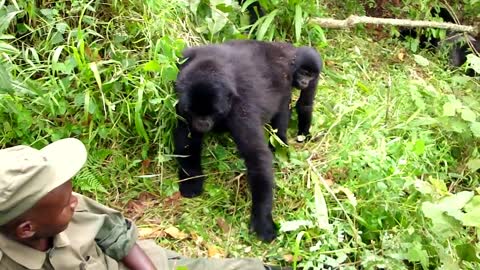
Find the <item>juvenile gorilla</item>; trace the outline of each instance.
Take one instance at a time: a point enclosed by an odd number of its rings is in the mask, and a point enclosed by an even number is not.
[[[261,240],[269,242],[276,237],[276,229],[272,217],[273,191],[274,185],[272,163],[272,154],[265,139],[263,126],[266,122],[279,130],[280,137],[286,142],[286,130],[289,119],[289,105],[294,78],[300,77],[304,80],[305,74],[298,74],[297,70],[307,70],[298,60],[303,59],[302,51],[288,44],[271,43],[252,41],[233,41],[222,44],[194,47],[186,49],[183,54],[187,61],[179,66],[180,70],[175,86],[179,100],[176,113],[186,121],[179,120],[175,133],[175,154],[179,156],[180,193],[186,197],[194,197],[200,195],[203,189],[204,178],[201,166],[201,152],[203,135],[210,131],[229,131],[247,167],[247,176],[252,195],[251,226]],[[298,107],[308,107],[312,105],[314,92],[318,78],[318,72],[309,83],[299,80],[300,88],[313,89],[309,94],[300,99]],[[312,116],[308,116],[306,120],[302,120],[305,126],[302,132],[307,130]],[[308,113],[309,109],[301,110]]]

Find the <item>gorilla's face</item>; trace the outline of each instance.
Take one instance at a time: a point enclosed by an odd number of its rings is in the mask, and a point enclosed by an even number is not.
[[[221,86],[221,84],[215,83],[201,83],[191,86],[183,92],[179,100],[179,105],[181,113],[186,116],[192,127],[196,132],[205,133],[211,131],[217,122],[225,118],[228,114],[230,112],[232,99],[233,94],[228,89]]]

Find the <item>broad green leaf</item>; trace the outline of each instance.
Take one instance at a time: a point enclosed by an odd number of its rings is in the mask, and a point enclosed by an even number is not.
[[[10,76],[8,72],[1,62],[0,65],[0,93],[2,92],[6,92],[12,94],[13,92]]]
[[[161,65],[155,61],[153,60],[152,60],[143,65],[144,71],[151,72],[160,72],[161,70]]]
[[[15,11],[7,13],[6,15],[0,16],[0,33],[3,33],[8,27],[10,23],[16,15],[23,11],[21,10],[17,11]]]
[[[302,26],[303,22],[302,17],[302,10],[300,6],[301,5],[296,5],[295,8],[294,24],[295,28],[295,32],[296,42],[300,42]]]
[[[138,88],[138,92],[137,100],[135,104],[135,114],[134,119],[135,127],[137,131],[137,133],[143,137],[147,143],[148,146],[149,142],[149,138],[144,126],[143,121],[143,110],[142,112],[143,104],[143,96],[145,88],[145,87],[146,86],[142,85]]]
[[[433,232],[445,239],[452,236],[456,235],[458,230],[460,230],[461,227],[459,222],[453,218],[449,216],[444,214],[444,212],[441,208],[434,204],[430,202],[424,202],[422,205],[422,211],[425,216],[426,217],[431,219]]]
[[[468,191],[462,191],[457,193],[450,196],[447,196],[441,199],[438,205],[441,209],[453,217],[457,218],[458,217],[458,213],[457,211],[461,209],[473,198],[474,194],[474,192]]]
[[[55,27],[60,34],[64,34],[65,33],[67,28],[68,28],[68,24],[67,24],[63,22],[60,22],[56,24]]]
[[[414,54],[414,58],[415,62],[421,66],[428,66],[429,64],[429,60],[422,56],[417,54]]]
[[[464,208],[465,212],[471,212],[477,210],[475,209],[480,209],[480,195],[476,195],[466,204]]]
[[[18,50],[13,46],[4,42],[0,42],[0,53],[4,53],[12,55],[15,54],[19,53],[19,50]]]
[[[448,102],[443,105],[443,116],[455,116],[456,110],[457,109],[454,103],[450,102]]]
[[[230,5],[224,4],[226,3],[222,3],[215,6],[215,7],[219,10],[226,13],[229,13],[233,11],[233,7]]]
[[[480,122],[476,122],[476,121],[470,124],[470,128],[472,132],[472,133],[475,137],[480,138]]]
[[[422,266],[424,269],[428,269],[428,263],[429,259],[428,258],[428,254],[423,248],[420,242],[414,242],[413,245],[409,246],[406,255],[406,259],[411,262],[420,262]]]
[[[164,66],[162,69],[162,78],[163,78],[165,82],[170,82],[175,80],[178,74],[178,69],[175,67],[168,65],[170,66]]]
[[[478,206],[474,208],[470,207],[469,206],[469,210],[472,210],[463,215],[462,220],[461,220],[464,226],[471,226],[475,227],[480,228],[480,208]],[[474,203],[478,203],[478,200],[477,202]]]
[[[470,191],[464,191],[442,198],[438,203],[424,202],[422,205],[422,210],[425,216],[433,220],[432,221],[434,231],[440,235],[444,235],[444,237],[449,237],[456,233],[460,225],[458,221],[464,222],[464,215],[461,210],[471,199],[474,195],[474,193]]]
[[[414,149],[414,153],[418,155],[422,155],[425,151],[425,141],[420,139],[415,142]]]
[[[463,244],[455,246],[455,251],[456,249],[457,254],[462,260],[472,262],[478,262],[480,261],[478,257],[477,258],[477,254],[475,246],[471,244]]]
[[[463,120],[470,122],[475,122],[476,118],[476,114],[471,109],[467,108],[463,108],[461,112],[461,116]]]
[[[252,3],[257,2],[257,0],[248,0],[244,2],[241,8],[241,11],[242,13],[245,12],[249,5],[250,6]]]
[[[321,185],[320,180],[312,171],[312,178],[314,181],[314,196],[315,212],[315,216],[317,219],[317,224],[319,228],[324,229],[330,229],[331,226],[328,221],[328,210],[326,202],[321,189],[320,186]]]
[[[52,68],[57,71],[61,70],[61,67],[59,65],[59,59],[62,52],[65,46],[64,45],[60,45],[62,46],[57,47],[54,51],[51,61]]]
[[[264,20],[259,29],[257,33],[257,39],[259,40],[263,40],[266,33],[275,18],[276,14],[278,13],[278,9],[275,9],[267,15],[266,15]]]
[[[480,159],[472,159],[467,162],[467,167],[473,172],[475,172],[480,169]]]

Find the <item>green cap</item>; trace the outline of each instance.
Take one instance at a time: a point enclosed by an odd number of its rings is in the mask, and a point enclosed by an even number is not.
[[[54,142],[39,150],[25,145],[16,146],[0,150],[0,225],[4,225],[24,213],[31,208],[42,198],[51,191],[72,178],[82,167],[85,163],[87,156],[87,152],[82,142],[73,138],[68,138]]]

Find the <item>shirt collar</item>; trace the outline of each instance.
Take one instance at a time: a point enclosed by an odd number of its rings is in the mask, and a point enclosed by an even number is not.
[[[41,269],[45,262],[47,252],[43,252],[22,244],[18,242],[7,237],[0,233],[0,251],[9,257],[17,263],[29,269]],[[60,232],[54,239],[54,248],[59,248],[64,247],[70,245],[70,240],[65,232]]]

